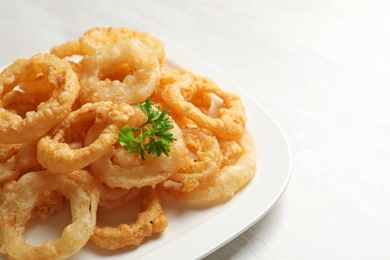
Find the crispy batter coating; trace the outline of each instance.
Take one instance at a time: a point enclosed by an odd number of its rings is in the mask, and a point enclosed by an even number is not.
[[[72,106],[79,94],[80,86],[77,76],[67,61],[50,54],[38,54],[29,59],[19,59],[1,72],[0,77],[0,143],[25,143],[33,141],[43,136],[54,126],[66,118],[71,110]],[[19,96],[15,101],[19,104],[18,99],[27,100],[35,105],[36,111],[31,109],[30,103],[27,110],[18,111],[19,106],[15,106],[12,96]],[[21,90],[14,89],[18,86]]]
[[[125,102],[129,104],[136,104],[136,101],[142,102],[153,93],[159,83],[161,76],[161,70],[157,58],[153,52],[140,41],[137,38],[119,42],[105,46],[97,50],[92,54],[84,57],[80,64],[82,72],[80,80],[81,87],[80,96],[81,103],[104,101],[111,101],[117,103]]]

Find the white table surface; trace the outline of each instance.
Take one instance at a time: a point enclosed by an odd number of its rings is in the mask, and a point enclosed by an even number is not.
[[[390,95],[390,8],[387,1],[342,0],[336,1],[283,0],[269,1],[221,1],[182,1],[178,0],[156,1],[99,1],[39,0],[0,0],[0,66],[8,65],[17,58],[27,57],[69,40],[75,39],[91,27],[130,27],[167,39],[185,47],[202,57],[256,96],[257,100],[272,114],[285,131],[292,150],[293,171],[290,183],[284,194],[271,211],[255,225],[238,237],[207,257],[208,260],[219,259],[390,259]]]

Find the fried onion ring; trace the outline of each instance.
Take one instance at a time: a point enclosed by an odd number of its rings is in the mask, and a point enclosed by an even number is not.
[[[121,224],[116,227],[107,226],[101,227],[98,222],[90,239],[95,245],[109,250],[113,250],[133,245],[139,245],[145,238],[150,236],[155,233],[162,233],[168,225],[168,222],[165,216],[160,199],[156,190],[149,187],[145,187],[140,190],[141,202],[141,213],[139,213],[135,223],[130,225],[126,224]]]
[[[54,175],[44,170],[44,172],[31,172],[22,176],[15,185],[11,191],[6,194],[5,199],[0,207],[1,213],[2,211],[0,225],[4,241],[1,251],[5,254],[14,259],[63,259],[69,257],[79,251],[88,241],[94,229],[96,222],[96,212],[99,199],[98,192],[89,186],[85,186],[72,180],[66,175]],[[25,226],[30,218],[30,214],[39,202],[40,194],[45,191],[53,191],[55,190],[64,195],[70,202],[72,218],[72,223],[67,226],[63,231],[60,238],[47,240],[39,246],[33,246],[25,242]]]
[[[117,142],[119,131],[127,122],[130,116],[134,113],[132,107],[126,104],[117,104],[107,101],[103,102],[89,103],[85,104],[79,109],[70,113],[67,119],[54,130],[52,136],[48,135],[41,138],[38,143],[37,150],[37,160],[42,166],[54,173],[68,173],[85,167],[104,154]],[[92,121],[92,124],[98,121],[104,124],[104,128],[98,137],[86,146],[74,149],[64,140],[68,130],[77,125],[80,121]]]
[[[199,181],[212,176],[219,171],[222,160],[222,156],[218,141],[215,137],[198,128],[192,128],[188,127],[183,129],[183,137],[187,148],[191,151],[194,156],[193,157],[187,156],[185,166],[170,177],[170,180],[180,183],[182,186],[182,191],[187,192],[193,190],[199,185]]]
[[[239,138],[244,134],[246,122],[245,109],[238,95],[224,91],[217,86],[213,81],[187,72],[194,78],[194,85],[184,77],[179,75],[183,74],[183,71],[179,71],[175,74],[171,69],[172,83],[166,84],[161,94],[163,99],[175,112],[185,116],[192,120],[200,127],[205,128],[211,131],[216,135],[228,140]],[[223,100],[222,106],[218,109],[218,118],[214,118],[203,112],[187,99],[191,96],[199,92],[213,93]]]
[[[80,83],[82,87],[80,93],[80,99],[82,103],[104,101],[111,101],[117,103],[125,102],[133,105],[137,101],[142,102],[153,93],[158,84],[161,77],[160,67],[156,57],[149,48],[136,39],[131,40],[123,41],[100,48],[96,52],[89,56],[85,56],[80,63],[83,72],[80,79]]]
[[[63,120],[70,112],[72,106],[79,94],[80,86],[76,75],[67,61],[60,59],[53,55],[49,54],[38,54],[29,59],[21,59],[16,61],[4,70],[0,75],[0,142],[5,143],[21,143],[30,142],[44,135],[55,125]],[[29,83],[43,78],[46,80],[45,90],[49,89],[51,93],[40,93],[40,95],[47,96],[48,99],[37,106],[37,111],[28,111],[23,117],[6,109],[3,98],[8,92],[13,91],[16,86],[21,86],[25,87],[26,95],[38,85],[34,84],[32,89],[28,87]]]

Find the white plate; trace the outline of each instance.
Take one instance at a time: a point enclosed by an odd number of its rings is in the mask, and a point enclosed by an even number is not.
[[[185,49],[172,43],[165,41],[168,65],[186,69],[212,79],[223,89],[234,92],[240,95],[246,107],[248,121],[247,128],[255,143],[258,169],[254,179],[230,201],[219,205],[210,206],[191,203],[183,203],[168,201],[164,201],[164,208],[169,224],[165,232],[161,235],[148,240],[138,247],[116,251],[109,251],[101,250],[89,243],[76,255],[72,259],[160,259],[198,259],[206,256],[233,239],[257,222],[271,209],[287,187],[291,173],[291,159],[290,150],[284,134],[279,126],[271,116],[256,102],[255,97],[251,97],[221,73],[202,59]],[[26,235],[26,240],[31,243],[31,240],[39,244],[49,236],[57,236],[69,219],[69,215],[61,220],[55,215],[45,227],[29,222],[29,229]]]

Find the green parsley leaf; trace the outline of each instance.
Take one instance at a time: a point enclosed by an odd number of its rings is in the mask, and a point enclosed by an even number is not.
[[[168,110],[160,111],[160,106],[153,107],[149,98],[147,98],[144,104],[141,104],[137,101],[136,105],[149,119],[139,127],[131,128],[126,126],[120,130],[118,139],[120,144],[128,151],[133,154],[137,154],[141,156],[142,160],[144,160],[150,156],[159,157],[162,153],[169,157],[170,147],[171,143],[176,140],[173,136],[173,134],[169,132],[174,127],[172,122],[168,116],[167,117]]]

